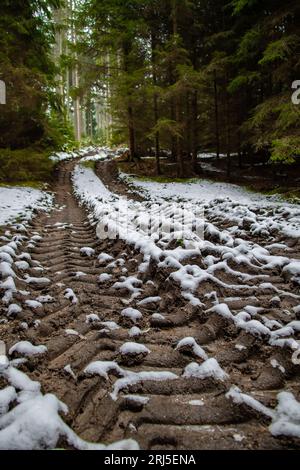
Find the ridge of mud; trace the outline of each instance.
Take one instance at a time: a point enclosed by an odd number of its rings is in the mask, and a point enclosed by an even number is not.
[[[224,396],[233,383],[266,405],[274,408],[277,393],[288,388],[300,399],[299,367],[291,365],[289,352],[271,346],[263,340],[241,331],[216,315],[207,316],[205,311],[213,305],[212,300],[207,298],[205,307],[187,305],[180,295],[179,287],[174,284],[170,288],[168,270],[154,269],[151,279],[137,271],[142,257],[121,240],[98,240],[85,210],[76,200],[72,191],[71,176],[75,163],[68,162],[60,165],[55,186],[56,204],[61,209],[54,209],[51,214],[41,214],[33,220],[28,233],[37,233],[42,237],[30,251],[34,273],[34,263],[40,263],[45,270],[39,275],[48,277],[51,283],[45,287],[26,286],[31,299],[49,295],[55,300],[36,310],[25,308],[23,297],[18,298],[24,310],[13,320],[1,328],[0,338],[10,347],[19,340],[28,340],[37,345],[44,344],[49,349],[46,356],[32,359],[20,368],[33,379],[40,382],[44,392],[53,393],[69,406],[68,424],[83,438],[90,441],[110,443],[125,438],[135,438],[143,449],[288,449],[300,448],[300,439],[272,437],[268,429],[270,420],[244,405],[235,404]],[[144,333],[136,341],[146,346],[152,352],[147,356],[121,359],[119,349],[123,343],[131,340],[128,334],[132,325],[119,314],[125,307],[131,294],[125,290],[117,291],[111,287],[127,270],[126,275],[139,277],[143,286],[143,298],[161,296],[160,304],[138,307],[135,301],[129,305],[144,313],[140,326]],[[175,380],[145,381],[130,385],[120,394],[117,402],[111,399],[110,394],[117,377],[110,375],[108,382],[100,377],[88,377],[83,370],[93,361],[116,361],[128,371],[170,371],[180,376]],[[177,342],[184,337],[194,337],[210,356],[216,358],[230,378],[223,383],[211,379],[184,378],[180,375],[184,367],[197,360],[189,350],[180,352],[175,349]],[[112,162],[97,164],[97,173],[109,189],[122,195],[132,196],[125,184],[115,179]],[[99,265],[97,257],[102,251],[125,261],[109,268]],[[96,313],[102,322],[115,321],[121,328],[111,331],[97,323],[87,323],[85,317]],[[293,301],[287,297],[282,307],[272,310],[274,319],[279,316],[282,308],[291,307]],[[95,255],[87,258],[79,251],[86,246],[95,249]],[[248,293],[236,301],[238,309],[248,305]],[[271,295],[267,293],[260,296],[260,303],[267,309]],[[99,284],[99,275],[108,272],[112,277],[108,283]],[[285,374],[270,365],[272,358],[285,367]],[[77,303],[65,297],[66,289],[72,289],[77,299]],[[234,297],[234,292],[226,292],[220,288],[218,292],[219,298]],[[201,286],[202,294],[211,292],[212,287],[209,283]],[[163,313],[165,321],[153,318],[155,311]],[[30,326],[25,331],[20,325],[21,320]],[[65,369],[68,364],[72,366],[73,377]],[[277,276],[275,280],[278,287],[284,284]],[[237,349],[235,345],[244,345],[245,350]],[[79,335],[70,334],[69,330],[75,330]],[[17,288],[24,288],[21,281]],[[35,323],[37,319],[41,322],[37,327]]]

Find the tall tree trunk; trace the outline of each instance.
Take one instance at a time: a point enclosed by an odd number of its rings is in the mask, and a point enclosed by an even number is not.
[[[176,148],[177,170],[177,174],[180,178],[184,176],[184,167],[183,158],[182,143],[182,139],[180,135],[177,135],[176,140]],[[172,0],[172,12],[173,32],[174,46],[176,47],[178,32],[178,5],[177,0]],[[180,97],[177,92],[175,99],[175,119],[178,125],[181,123],[181,108]]]
[[[173,35],[176,36],[177,36],[178,32],[178,6],[177,1],[179,0],[172,0],[172,13],[173,31]]]
[[[68,121],[70,118],[70,73],[69,66],[66,70],[66,78],[65,76],[66,84],[65,100],[66,110],[66,114]]]
[[[176,143],[176,139],[173,134],[171,137],[171,158],[172,162],[176,162],[177,148]],[[174,99],[172,96],[171,101],[170,108],[170,112],[171,120],[174,121],[176,120]]]
[[[128,123],[129,135],[130,155],[130,160],[133,161],[136,157],[136,150],[135,133],[133,115],[133,110],[132,106],[129,105],[128,108],[127,113],[128,111]]]
[[[76,7],[76,0],[70,0],[71,13],[72,17],[72,42],[75,47],[75,55],[74,57],[75,63],[73,71],[73,86],[77,91],[79,87],[79,75],[78,62],[78,58],[76,50],[77,40],[77,33],[75,24],[74,19],[74,14]],[[81,116],[80,97],[76,96],[73,101],[74,111],[74,119],[75,137],[76,141],[80,142],[81,140],[82,127]]]
[[[221,158],[220,157],[220,138],[219,117],[219,109],[218,92],[217,77],[217,73],[215,69],[214,71],[214,92],[215,112],[215,131],[216,145],[216,149],[217,159]]]
[[[81,97],[77,96],[74,100],[74,113],[75,133],[75,137],[78,142],[82,141],[81,140],[82,128],[81,117],[80,98]],[[76,64],[74,68],[73,77],[73,84],[74,88],[78,89],[79,87],[79,80],[78,65]]]
[[[53,13],[53,19],[55,27],[55,38],[54,57],[54,61],[59,70],[56,80],[57,80],[56,93],[63,99],[64,95],[63,76],[61,72],[60,63],[63,52],[64,35],[63,26],[63,9],[56,9]]]
[[[186,128],[186,150],[188,158],[191,159],[192,151],[192,146],[191,125],[191,95],[188,90],[186,94],[186,118],[185,122]]]
[[[227,143],[226,141],[227,149],[227,177],[230,178],[231,176],[231,126],[230,105],[229,94],[227,90],[228,82],[229,82],[228,78],[228,74],[226,74],[226,77],[225,88],[226,86],[225,95],[226,119],[226,137]]]
[[[181,136],[178,135],[176,139],[177,153],[177,173],[179,178],[182,178],[184,175],[183,153],[182,144],[182,140]],[[176,123],[180,123],[181,119],[180,104],[180,100],[178,96],[176,99],[175,113],[176,115]]]
[[[113,119],[110,106],[111,97],[112,95],[111,82],[109,79],[107,82],[106,100],[107,120],[107,145],[108,143],[108,146],[112,139],[112,133]],[[107,76],[110,77],[111,75],[111,56],[109,51],[107,54],[106,62],[107,60]]]
[[[128,129],[129,137],[130,157],[130,161],[134,161],[136,157],[136,141],[135,136],[134,117],[133,108],[131,102],[130,104],[131,98],[131,93],[129,90],[128,97],[129,103],[127,107],[127,111]],[[129,56],[131,49],[131,44],[125,41],[123,43],[123,54],[124,72],[127,73],[129,72]]]
[[[238,146],[238,156],[239,168],[242,169],[242,156],[241,139],[241,135],[239,129],[237,134]]]
[[[198,171],[198,94],[197,90],[195,90],[192,95],[192,160],[193,170],[197,175]]]
[[[152,56],[151,54],[152,63],[153,84],[156,89],[157,86],[157,77],[155,59],[156,46],[157,46],[156,36],[153,30],[151,34],[151,38]],[[157,175],[161,175],[160,154],[160,135],[158,130],[155,134],[155,147],[156,167],[156,171]],[[154,92],[153,100],[154,114],[154,118],[155,126],[157,126],[159,117],[158,102],[158,96],[156,90]]]

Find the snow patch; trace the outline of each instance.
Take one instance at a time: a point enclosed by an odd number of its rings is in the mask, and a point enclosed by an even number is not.
[[[45,353],[47,352],[47,347],[43,345],[37,346],[32,345],[29,341],[21,341],[12,346],[9,351],[9,355],[14,355],[12,354],[16,353],[29,357],[46,354]]]
[[[200,365],[195,362],[188,365],[185,369],[183,373],[183,377],[188,378],[194,377],[201,379],[212,378],[218,381],[223,381],[229,378],[228,374],[220,367],[216,359],[212,358],[207,360]]]

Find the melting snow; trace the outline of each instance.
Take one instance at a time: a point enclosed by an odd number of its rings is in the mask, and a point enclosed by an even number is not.
[[[80,249],[80,253],[82,256],[89,257],[93,257],[95,254],[95,250],[89,247],[84,247]]]
[[[9,351],[9,355],[13,355],[15,352],[28,357],[45,354],[47,351],[47,347],[42,345],[38,346],[36,346],[32,345],[29,341],[22,341],[17,343],[12,347],[11,347]]]
[[[52,203],[52,197],[50,194],[31,188],[12,187],[6,188],[2,187],[0,190],[0,225],[4,225],[20,217],[25,221],[29,221],[32,217],[34,210],[50,210]]]
[[[142,315],[141,312],[135,309],[131,308],[126,308],[128,309],[124,309],[121,313],[121,316],[128,318],[133,322],[136,323],[137,321],[142,319]]]
[[[127,342],[121,346],[119,350],[122,355],[137,355],[141,354],[145,355],[150,354],[150,350],[148,348],[141,344],[132,342]]]
[[[204,350],[199,346],[193,337],[188,337],[183,339],[177,344],[176,349],[177,350],[181,351],[182,349],[185,350],[189,347],[191,349],[194,355],[204,360],[205,362],[208,358],[208,357]]]
[[[78,303],[78,299],[74,292],[71,288],[67,288],[64,294],[64,296],[65,298],[71,301],[72,304],[75,305]]]
[[[213,378],[216,380],[224,381],[229,377],[214,358],[210,358],[200,365],[197,363],[192,363],[187,366],[186,367],[182,376],[186,378],[195,377],[200,379]]]
[[[112,275],[105,273],[104,273],[100,275],[98,279],[100,283],[104,283],[110,281],[112,277]]]

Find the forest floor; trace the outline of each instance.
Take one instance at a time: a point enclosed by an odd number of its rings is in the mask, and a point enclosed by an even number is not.
[[[110,444],[117,442],[114,448],[170,449],[300,449],[300,367],[297,352],[300,348],[300,206],[261,199],[221,197],[217,189],[213,198],[202,200],[200,192],[193,219],[181,235],[176,236],[177,224],[182,214],[183,195],[177,198],[171,189],[165,194],[155,187],[134,187],[117,178],[115,165],[108,161],[96,163],[96,170],[78,165],[78,161],[66,161],[59,165],[53,190],[54,204],[51,212],[40,212],[27,226],[15,224],[8,226],[0,247],[1,275],[0,338],[7,347],[6,362],[0,361],[0,448],[92,448],[87,442]],[[148,214],[151,203],[157,233],[147,236]],[[203,239],[191,230],[195,218],[199,221],[204,213]],[[129,199],[127,228],[122,218],[116,219],[125,203],[125,196]],[[168,219],[175,220],[175,228],[170,234],[162,225]],[[116,238],[98,238],[106,227],[116,234]],[[185,188],[186,200],[196,200],[188,197],[190,188],[187,184]],[[64,422],[59,416],[65,412]]]
[[[199,154],[198,159],[198,171],[196,175],[193,170],[190,161],[185,161],[185,172],[189,177],[185,179],[200,178],[212,179],[212,181],[227,182],[243,186],[255,191],[259,191],[269,194],[280,194],[288,200],[292,201],[296,200],[300,201],[300,163],[298,162],[292,165],[269,165],[268,162],[264,164],[257,160],[242,159],[242,163],[237,156],[231,156],[231,172],[229,177],[227,173],[227,157],[223,154],[219,160],[214,154]],[[117,161],[120,170],[126,173],[135,175],[143,179],[152,179],[156,181],[163,182],[178,180],[177,175],[177,167],[176,163],[167,158],[161,158],[161,164],[162,176],[156,177],[156,163],[154,157],[145,159],[139,162],[131,163],[125,161],[121,156]]]

